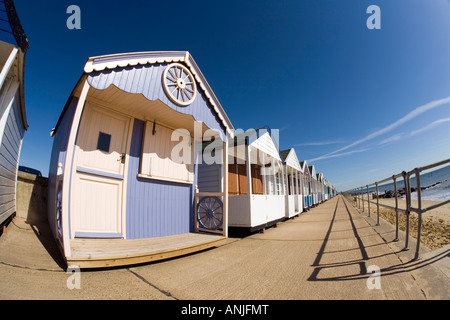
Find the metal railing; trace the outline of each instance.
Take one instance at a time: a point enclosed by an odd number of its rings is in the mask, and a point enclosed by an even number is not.
[[[404,171],[401,173],[374,183],[345,192],[355,197],[356,197],[356,205],[364,211],[365,211],[364,203],[367,202],[368,206],[368,214],[370,218],[370,204],[377,204],[377,225],[380,225],[380,214],[379,210],[380,206],[395,210],[396,218],[396,232],[394,241],[399,241],[399,212],[404,212],[406,215],[406,233],[405,246],[403,250],[409,250],[410,220],[410,213],[415,211],[418,215],[418,225],[416,250],[414,260],[419,260],[420,258],[419,249],[420,251],[422,224],[422,217],[423,213],[450,203],[450,199],[434,204],[428,207],[422,207],[422,200],[420,174],[423,171],[444,165],[450,163],[450,159],[449,159],[414,169],[408,172]],[[393,180],[394,188],[395,207],[379,203],[379,196],[378,187],[379,185]],[[403,179],[404,185],[406,205],[405,209],[399,207],[398,200],[397,180],[401,178]],[[411,177],[415,175],[416,181],[417,203],[417,207],[412,207],[411,196],[412,191],[411,182]],[[369,187],[373,186],[375,186],[376,198],[376,202],[370,200],[370,196]],[[367,193],[367,200],[364,198]]]

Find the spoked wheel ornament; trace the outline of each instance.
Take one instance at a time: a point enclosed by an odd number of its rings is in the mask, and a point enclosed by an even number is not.
[[[197,219],[201,227],[208,230],[218,230],[223,224],[223,203],[219,198],[215,197],[204,197],[199,200],[197,211]]]
[[[166,93],[169,98],[175,103],[181,106],[187,106],[193,103],[196,97],[197,91],[196,83],[194,77],[188,69],[184,66],[177,63],[175,63],[168,66],[165,70],[163,76],[163,86]]]

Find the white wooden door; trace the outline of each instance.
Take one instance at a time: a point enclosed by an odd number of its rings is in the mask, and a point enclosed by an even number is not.
[[[70,204],[71,209],[70,213],[73,226],[72,231],[72,236],[82,238],[123,238],[123,196],[126,153],[129,147],[129,134],[131,122],[130,118],[103,108],[87,104],[81,121],[75,149],[74,162],[74,171]]]

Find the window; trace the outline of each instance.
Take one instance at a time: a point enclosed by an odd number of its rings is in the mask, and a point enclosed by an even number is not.
[[[193,184],[194,180],[194,146],[192,137],[190,135],[189,131],[181,129],[175,130],[163,125],[157,124],[153,122],[147,122],[143,142],[143,149],[141,164],[140,177],[161,180]]]
[[[97,145],[97,149],[104,152],[109,153],[110,149],[111,137],[111,135],[101,132],[100,131]]]

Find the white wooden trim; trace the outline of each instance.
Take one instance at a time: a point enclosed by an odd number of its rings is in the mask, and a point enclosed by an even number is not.
[[[14,47],[11,52],[0,74],[0,87],[1,89],[13,65],[18,53],[19,49],[16,47]]]
[[[286,169],[284,174],[285,176],[286,184],[289,184],[289,180],[287,167],[286,165]],[[289,191],[289,188],[288,186],[287,189]],[[288,191],[288,196],[289,194],[289,193]]]
[[[19,82],[14,80],[13,80],[9,83],[9,87],[0,106],[1,107],[0,112],[2,108],[3,110],[3,103],[7,103],[7,105],[4,111],[1,115],[0,124],[0,147],[2,142],[6,125],[13,103],[15,99],[15,96],[19,87]]]
[[[228,238],[228,226],[229,222],[228,213],[228,196],[229,198],[228,191],[228,141],[223,142],[223,169],[222,180],[223,190],[222,188],[223,196],[223,226],[224,236]]]
[[[155,176],[151,176],[146,174],[142,174],[140,173],[136,176],[139,178],[153,180],[163,181],[175,183],[178,183],[192,185],[195,183],[192,181],[180,180],[172,178],[161,177]]]
[[[80,95],[74,116],[69,136],[66,155],[63,178],[62,203],[62,228],[64,253],[67,258],[71,257],[70,237],[69,230],[69,199],[72,176],[74,170],[73,165],[73,158],[75,150],[75,143],[81,118],[85,105],[86,99],[90,86],[87,80],[86,80]]]
[[[250,196],[252,193],[251,168],[251,160],[250,151],[251,153],[250,146],[248,145],[245,146],[246,150],[246,162],[247,180],[247,192]]]
[[[252,188],[251,177],[251,162],[250,151],[251,153],[250,146],[246,144],[245,144],[246,157],[246,161],[247,181],[247,193],[249,196],[249,205],[251,209]]]
[[[265,173],[266,173],[264,170],[264,174],[263,176],[261,173],[263,185],[263,195],[266,195],[268,193],[266,189],[267,187],[267,180],[266,182],[267,177],[266,177],[267,175]],[[263,166],[262,166],[261,170],[263,170],[265,162],[265,155],[266,154],[262,153],[262,162]]]
[[[272,171],[273,183],[273,194],[271,195],[277,195],[277,182],[275,168],[275,160],[273,157],[271,160]]]
[[[134,119],[130,117],[128,137],[125,155],[125,162],[123,175],[124,177],[122,188],[122,225],[121,223],[122,229],[122,234],[124,239],[127,239],[127,234],[126,232],[127,228],[126,224],[127,218],[126,220],[127,210],[126,212],[127,204],[127,188],[129,176],[128,175],[129,166],[130,158],[131,146],[134,124]]]

